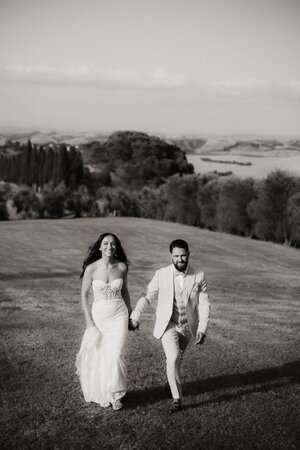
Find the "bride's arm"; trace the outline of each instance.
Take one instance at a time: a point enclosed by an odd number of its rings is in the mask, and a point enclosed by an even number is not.
[[[130,316],[132,309],[131,304],[130,297],[128,289],[127,280],[127,270],[126,272],[123,279],[122,294],[122,296],[124,300],[128,310],[128,315]]]
[[[90,266],[87,266],[82,280],[81,295],[82,307],[84,314],[86,322],[87,328],[95,326],[95,324],[92,318],[91,312],[90,311],[88,299],[89,295],[89,292],[92,280],[92,271]]]
[[[138,301],[133,311],[132,312],[130,317],[134,326],[134,327],[138,327],[142,315],[145,311],[150,303],[154,300],[157,299],[158,293],[158,272],[156,272],[154,276],[150,282],[147,288],[147,294],[142,296]]]

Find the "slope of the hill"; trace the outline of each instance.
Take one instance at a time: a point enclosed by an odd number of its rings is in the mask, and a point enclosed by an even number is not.
[[[297,251],[283,246],[250,240],[171,223],[129,218],[95,219],[8,222],[0,224],[0,249],[2,262],[0,275],[1,370],[0,377],[2,396],[0,411],[1,429],[0,448],[104,448],[144,449],[239,448],[296,448],[299,413],[296,407],[299,390],[299,362],[297,324],[299,293],[299,255]],[[154,309],[152,305],[144,317],[139,331],[129,335],[127,350],[129,388],[124,410],[117,412],[84,402],[75,371],[74,362],[84,328],[84,322],[80,304],[79,271],[88,246],[103,232],[109,230],[119,236],[130,259],[129,288],[134,305],[156,269],[169,263],[168,246],[171,239],[181,237],[189,241],[191,248],[191,265],[206,271],[212,306],[211,322],[207,339],[202,347],[189,346],[183,361],[185,408],[181,413],[170,416],[167,411],[169,402],[164,389],[166,379],[164,358],[161,346],[152,336]]]

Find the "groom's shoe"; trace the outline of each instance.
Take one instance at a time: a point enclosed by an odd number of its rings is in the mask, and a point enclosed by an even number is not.
[[[169,410],[169,413],[175,413],[180,411],[181,409],[181,400],[179,399],[175,399],[174,398],[173,403]]]

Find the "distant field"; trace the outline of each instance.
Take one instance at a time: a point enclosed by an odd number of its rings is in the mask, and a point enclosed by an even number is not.
[[[291,155],[284,156],[283,154],[274,156],[261,154],[263,155],[251,154],[250,152],[243,156],[237,155],[233,153],[213,155],[209,154],[188,154],[187,156],[188,162],[193,164],[196,173],[203,173],[215,171],[222,172],[230,171],[236,175],[244,178],[250,176],[256,178],[264,178],[271,172],[278,169],[285,170],[296,175],[300,176],[300,152],[295,152]],[[251,165],[243,166],[245,165],[230,164],[230,162],[235,161],[245,164],[246,163],[251,163]],[[212,160],[210,161],[202,161],[206,156]],[[215,162],[213,160],[218,160],[226,161],[226,163]]]
[[[195,173],[205,173],[215,171],[222,172],[226,172],[230,171],[237,176],[244,177],[264,178],[272,171],[279,169],[285,170],[300,176],[300,141],[296,139],[278,139],[246,137],[241,137],[237,138],[231,137],[212,137],[206,139],[203,145],[186,152],[188,161],[194,165]],[[234,160],[235,164],[231,164]]]
[[[105,218],[97,219],[15,221],[0,224],[0,253],[1,257],[0,286],[1,367],[0,448],[7,449],[199,449],[296,449],[299,423],[299,304],[300,294],[299,271],[299,251],[282,246],[170,223],[132,218]],[[152,337],[154,307],[150,308],[143,321],[140,330],[129,336],[127,354],[129,389],[124,410],[117,412],[84,402],[74,367],[75,355],[79,348],[84,326],[80,303],[79,271],[88,245],[106,230],[114,232],[120,237],[130,259],[129,285],[133,305],[157,268],[169,263],[168,242],[177,236],[187,239],[192,247],[191,264],[205,271],[212,301],[212,318],[206,344],[199,349],[190,344],[183,362],[185,409],[176,415],[167,414],[169,402],[163,387],[166,381],[163,354],[160,343]]]

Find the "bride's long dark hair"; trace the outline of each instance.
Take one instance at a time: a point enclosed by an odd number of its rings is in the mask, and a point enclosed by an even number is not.
[[[116,243],[116,249],[114,255],[115,259],[126,264],[127,269],[129,264],[127,257],[119,239],[115,234],[106,232],[100,235],[98,239],[90,246],[88,250],[88,254],[84,261],[82,266],[82,270],[80,276],[80,280],[83,277],[86,267],[92,263],[102,258],[102,253],[100,249],[103,239],[108,236],[112,236]]]

